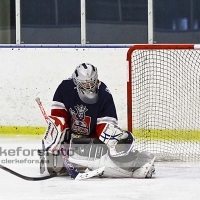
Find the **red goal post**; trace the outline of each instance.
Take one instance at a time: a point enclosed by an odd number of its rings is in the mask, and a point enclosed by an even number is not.
[[[127,53],[128,69],[127,92],[127,120],[128,130],[134,133],[136,140],[136,147],[141,151],[145,150],[156,154],[158,159],[163,160],[174,160],[195,161],[200,160],[200,45],[188,44],[165,44],[155,45],[147,44],[145,45],[135,45],[130,48]]]

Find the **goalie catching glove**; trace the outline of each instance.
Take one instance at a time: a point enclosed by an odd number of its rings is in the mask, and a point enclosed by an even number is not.
[[[52,153],[56,150],[59,150],[62,142],[63,142],[65,137],[65,133],[69,130],[65,123],[64,119],[59,117],[49,116],[48,119],[48,125],[42,141],[43,146],[43,150],[47,151],[51,153]]]
[[[111,157],[116,157],[128,155],[129,153],[132,149],[134,145],[134,140],[135,140],[132,133],[128,131],[121,130],[120,128],[115,125],[111,124],[106,124],[99,138],[102,142],[106,144],[109,150],[109,153]]]

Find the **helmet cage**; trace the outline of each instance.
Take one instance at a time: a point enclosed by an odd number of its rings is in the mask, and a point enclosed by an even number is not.
[[[96,93],[96,91],[98,87],[98,83],[97,76],[93,77],[91,80],[79,81],[75,82],[77,83],[77,86],[78,90],[82,92],[83,93],[88,93],[86,94],[92,93]]]

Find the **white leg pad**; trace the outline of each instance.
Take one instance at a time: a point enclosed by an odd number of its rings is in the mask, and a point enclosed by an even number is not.
[[[99,168],[105,166],[103,177],[120,178],[146,178],[147,175],[150,169],[153,165],[154,163],[155,157],[151,160],[145,164],[141,167],[134,171],[134,172],[126,170],[122,168],[121,168],[112,161],[107,153],[100,158],[102,159],[83,159],[74,159],[73,157],[69,157],[69,161],[73,163],[81,165],[87,167],[92,170],[98,169]]]

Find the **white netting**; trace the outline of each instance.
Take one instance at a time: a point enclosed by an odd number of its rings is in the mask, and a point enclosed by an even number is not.
[[[187,49],[161,50],[133,50],[131,58],[131,69],[132,73],[131,77],[132,93],[132,127],[136,140],[136,148],[139,150],[149,151],[157,155],[157,159],[164,160],[180,160],[189,161],[200,160],[200,50],[185,50]]]

